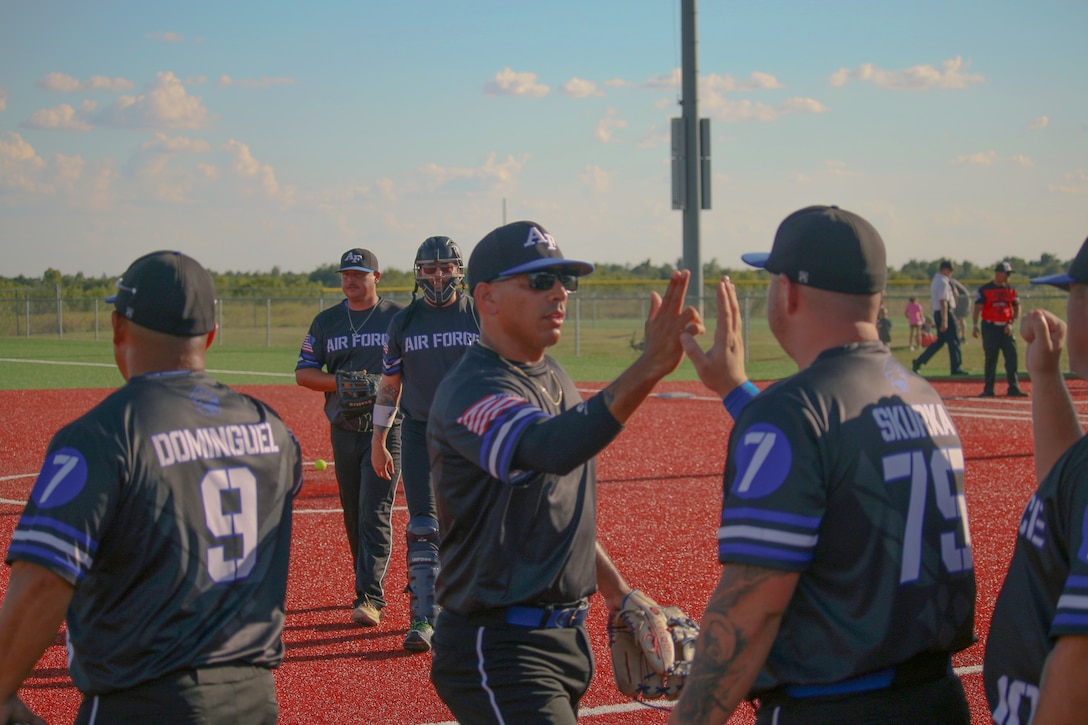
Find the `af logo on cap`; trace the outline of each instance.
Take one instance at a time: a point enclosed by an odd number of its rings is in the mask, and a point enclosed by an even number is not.
[[[557,250],[557,244],[551,234],[546,232],[542,232],[538,227],[531,226],[527,238],[524,244],[525,248],[540,244],[545,244],[548,250]]]
[[[343,260],[347,262],[356,263],[361,262],[363,258],[361,254],[350,252],[345,255],[345,260]]]

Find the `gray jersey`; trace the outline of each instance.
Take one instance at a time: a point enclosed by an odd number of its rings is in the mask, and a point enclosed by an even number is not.
[[[938,394],[924,379],[905,370],[882,343],[867,341],[825,351],[805,370],[764,390],[745,407],[732,431],[724,480],[725,495],[719,539],[719,560],[801,573],[769,655],[753,689],[754,695],[780,685],[833,683],[901,663],[922,652],[955,652],[972,644],[975,584],[963,484],[964,457],[958,434]]]
[[[480,344],[469,348],[446,376],[435,397],[428,426],[428,446],[442,537],[440,547],[442,566],[437,582],[437,601],[445,608],[463,615],[518,604],[572,603],[596,591],[595,545],[596,472],[594,455],[622,429],[598,395],[583,403],[572,380],[549,356],[536,365],[515,365]]]
[[[204,373],[165,373],[135,377],[82,417],[61,429],[51,442],[26,509],[14,534],[6,560],[31,562],[52,571],[76,587],[67,615],[71,678],[82,693],[99,694],[129,687],[179,669],[233,662],[272,667],[280,664],[291,527],[291,501],[302,481],[299,446],[280,418],[263,403],[233,391]]]
[[[1020,521],[1014,552],[1006,579],[995,604],[987,641],[984,664],[985,687],[994,722],[1000,725],[1028,722],[1038,704],[1039,688],[1045,664],[1058,636],[1088,636],[1088,438],[1083,438],[1061,457],[1028,502]]]
[[[479,327],[472,298],[461,293],[454,303],[443,307],[435,307],[422,300],[418,300],[397,314],[389,326],[382,370],[383,374],[401,374],[402,389],[400,408],[409,419],[426,422],[434,395],[443,376],[461,356],[466,348],[479,340]]]
[[[401,308],[399,304],[379,296],[378,303],[370,309],[356,312],[349,310],[346,300],[335,306],[324,310],[315,317],[303,342],[295,369],[312,368],[335,374],[338,370],[361,371],[377,374],[381,371],[382,354],[390,321]],[[338,397],[334,392],[325,392],[325,413],[331,424],[346,430],[358,431],[368,418],[361,417],[345,419],[340,413]]]

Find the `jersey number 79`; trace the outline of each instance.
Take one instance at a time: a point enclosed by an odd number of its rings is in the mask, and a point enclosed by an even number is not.
[[[932,481],[937,506],[945,521],[954,525],[940,534],[941,557],[946,570],[952,574],[974,569],[965,499],[961,486],[957,486],[957,473],[961,481],[964,468],[963,451],[959,446],[932,450],[927,464],[925,451],[919,450],[898,453],[882,457],[885,484],[891,484],[906,479],[910,484],[909,504],[904,532],[900,584],[917,581],[920,576],[924,540],[923,531],[929,484]]]

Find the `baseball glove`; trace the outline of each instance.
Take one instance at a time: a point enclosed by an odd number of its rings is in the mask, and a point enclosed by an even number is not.
[[[336,391],[341,414],[346,421],[358,421],[361,431],[370,430],[374,404],[381,376],[376,374],[368,374],[364,371],[353,371],[341,370],[336,372]]]
[[[676,607],[661,607],[637,590],[625,599],[623,607],[610,616],[608,626],[614,678],[620,692],[633,697],[678,699],[689,670],[699,630],[697,624]]]

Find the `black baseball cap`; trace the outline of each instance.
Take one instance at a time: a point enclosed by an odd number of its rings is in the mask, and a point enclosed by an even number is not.
[[[342,255],[340,265],[338,272],[351,271],[374,272],[379,271],[378,261],[375,255],[371,251],[360,248],[356,248],[347,251]]]
[[[1003,261],[998,263],[995,267],[995,272],[1002,272],[1006,274],[1010,274],[1014,271],[1010,263],[1006,261]]]
[[[588,262],[565,259],[554,239],[541,225],[531,221],[518,221],[494,229],[477,244],[470,256],[467,271],[469,294],[473,292],[477,284],[491,281],[500,277],[510,276],[550,268],[562,268],[580,276],[589,275],[595,267]]]
[[[206,334],[215,329],[215,307],[216,293],[213,278],[195,259],[177,251],[158,251],[143,256],[134,261],[117,282],[118,292],[107,299],[123,317],[143,327],[175,336],[190,337]]]
[[[807,286],[842,293],[863,295],[879,293],[884,290],[887,276],[885,244],[876,229],[862,217],[834,206],[811,206],[792,213],[779,225],[770,253],[745,253],[741,259],[749,265],[787,276],[793,282]]]
[[[1030,280],[1032,284],[1048,284],[1065,290],[1069,289],[1070,284],[1088,284],[1088,239],[1086,239],[1076,256],[1070,264],[1066,273],[1034,278]]]

